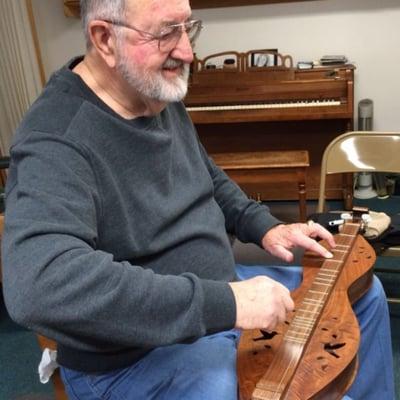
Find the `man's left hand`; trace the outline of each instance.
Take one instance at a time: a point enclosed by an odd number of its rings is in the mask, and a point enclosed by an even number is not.
[[[301,247],[305,249],[316,253],[326,258],[332,258],[333,256],[329,251],[317,242],[314,238],[324,239],[332,249],[335,247],[335,242],[332,234],[320,225],[320,224],[310,221],[307,223],[296,223],[285,225],[278,225],[269,230],[263,237],[262,242],[264,249],[273,255],[282,259],[287,262],[293,261],[293,255],[290,249],[297,247]]]

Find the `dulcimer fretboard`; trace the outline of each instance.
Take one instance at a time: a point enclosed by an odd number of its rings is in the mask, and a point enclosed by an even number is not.
[[[296,309],[295,317],[293,318],[287,331],[283,338],[283,342],[287,345],[282,346],[288,354],[278,360],[284,359],[289,361],[285,367],[280,382],[272,381],[269,377],[270,371],[277,367],[273,361],[264,375],[257,383],[252,396],[252,400],[279,400],[284,392],[292,377],[310,339],[317,325],[324,308],[331,294],[349,255],[353,247],[361,224],[348,222],[342,228],[341,232],[335,236],[336,247],[330,251],[333,253],[334,257],[324,261],[311,286],[304,297],[300,305]]]

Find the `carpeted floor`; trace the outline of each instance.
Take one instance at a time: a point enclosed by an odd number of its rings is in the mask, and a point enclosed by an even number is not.
[[[3,298],[1,295],[0,300],[0,400],[50,400],[54,398],[51,384],[45,385],[40,383],[36,372],[41,353],[35,335],[31,332],[24,329],[12,322],[7,313],[4,304]]]

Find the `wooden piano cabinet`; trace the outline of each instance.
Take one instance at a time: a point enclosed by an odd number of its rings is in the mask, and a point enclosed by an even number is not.
[[[353,129],[354,99],[354,65],[345,65],[315,68],[311,70],[299,70],[290,66],[280,65],[273,67],[253,67],[249,65],[250,55],[264,50],[251,50],[245,53],[227,52],[237,59],[235,70],[207,69],[206,65],[215,55],[208,56],[202,60],[195,58],[188,93],[184,101],[197,130],[201,141],[209,153],[231,153],[244,152],[308,150],[310,162],[306,177],[307,199],[318,199],[321,161],[324,149],[336,136]],[[280,185],[275,182],[264,186],[251,179],[241,184],[248,193],[259,193],[261,200],[293,200],[298,198],[297,190],[289,185]],[[344,175],[328,176],[327,187],[327,199],[344,199],[346,208],[351,209],[352,197],[352,178]],[[282,59],[289,57],[278,55]]]

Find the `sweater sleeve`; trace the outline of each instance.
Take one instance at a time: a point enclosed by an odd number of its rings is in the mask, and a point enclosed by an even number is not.
[[[248,198],[236,183],[232,181],[222,169],[217,166],[214,162],[207,154],[203,146],[199,144],[201,152],[213,181],[215,193],[215,197],[225,216],[226,226],[227,232],[235,234],[242,242],[250,242],[261,246],[261,242],[263,237],[268,230],[282,222],[272,215],[268,207]]]
[[[6,199],[5,233],[2,242],[4,294],[9,313],[18,323],[68,346],[85,351],[102,351],[136,346],[146,348],[190,340],[211,332],[232,328],[235,321],[235,304],[233,294],[227,282],[202,279],[188,272],[177,276],[156,274],[152,270],[114,259],[113,255],[98,248],[99,232],[99,222],[104,212],[98,194],[96,173],[84,148],[79,147],[60,136],[34,131],[12,148]]]

